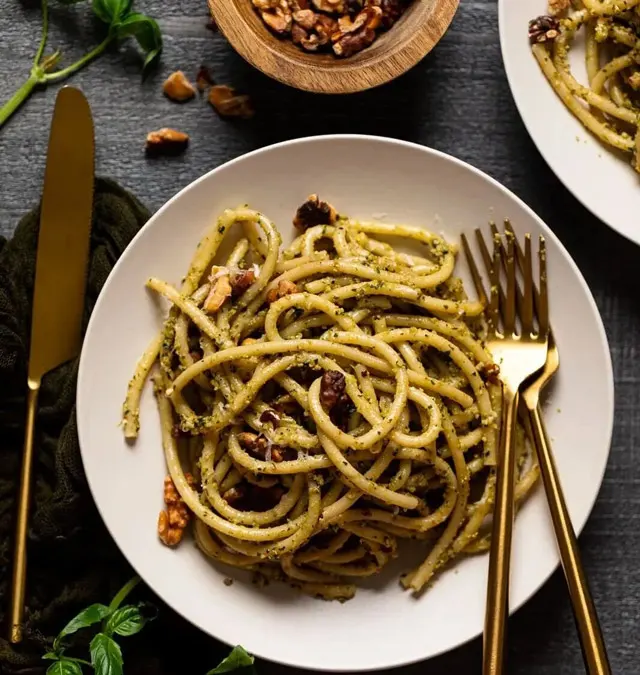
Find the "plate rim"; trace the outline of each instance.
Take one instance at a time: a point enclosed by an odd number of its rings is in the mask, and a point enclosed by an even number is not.
[[[547,224],[518,196],[491,176],[470,164],[454,156],[436,149],[416,143],[387,137],[362,134],[329,134],[316,136],[308,136],[272,144],[240,155],[208,171],[181,189],[155,212],[131,240],[114,265],[97,298],[85,332],[79,363],[76,390],[76,407],[78,421],[84,417],[84,401],[81,395],[81,384],[87,377],[87,339],[99,314],[108,286],[139,237],[180,197],[200,183],[209,180],[218,172],[229,166],[261,154],[298,144],[328,143],[347,140],[385,145],[396,145],[434,155],[445,161],[451,162],[487,181],[510,198],[531,217],[535,220],[545,234],[558,248],[563,259],[571,268],[584,292],[595,319],[598,335],[604,349],[605,365],[608,377],[603,383],[608,404],[604,421],[607,429],[607,452],[597,484],[581,522],[574,523],[576,536],[580,535],[590,516],[600,492],[610,456],[614,429],[615,395],[614,376],[610,347],[602,318],[592,293],[582,273],[566,248]],[[395,661],[356,668],[322,667],[267,656],[254,652],[255,656],[271,663],[317,672],[343,673],[348,672],[367,672],[404,667],[423,662],[459,648],[483,634],[481,630],[452,647],[448,647],[424,657],[401,658]],[[166,600],[160,589],[147,582],[120,545],[118,537],[107,521],[94,495],[93,483],[86,466],[82,440],[81,426],[78,422],[78,435],[82,465],[94,504],[109,534],[128,563],[141,578],[145,584],[173,610],[196,628],[221,643],[233,646],[231,643],[213,634],[210,630],[196,624],[178,608]],[[559,558],[554,567],[539,582],[531,592],[510,608],[510,616],[516,612],[544,586],[559,566]]]
[[[640,229],[635,237],[632,232],[625,231],[612,223],[610,218],[606,217],[597,203],[589,204],[587,198],[580,195],[577,190],[571,187],[565,179],[563,171],[558,171],[543,143],[532,130],[531,113],[526,110],[520,99],[516,94],[517,89],[514,83],[517,77],[517,68],[513,63],[506,45],[507,41],[506,32],[506,20],[505,15],[506,7],[510,0],[498,0],[498,24],[501,55],[504,69],[512,99],[529,137],[549,169],[564,187],[583,207],[603,224],[627,240],[635,245],[640,246]],[[566,115],[573,117],[570,112],[563,106]],[[591,132],[584,130],[590,136],[595,138]],[[523,27],[523,36],[525,35]]]

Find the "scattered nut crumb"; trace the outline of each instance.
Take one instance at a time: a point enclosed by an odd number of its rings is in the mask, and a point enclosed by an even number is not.
[[[213,79],[209,69],[205,65],[201,65],[198,71],[196,78],[196,84],[197,88],[201,93],[205,91],[209,86],[213,85]]]
[[[571,4],[571,0],[548,0],[548,8],[549,14],[553,16],[557,16],[563,13],[570,8]]]
[[[170,99],[177,102],[183,102],[194,97],[196,93],[196,89],[187,78],[183,72],[179,70],[171,74],[164,83],[163,88],[164,94]]]
[[[267,302],[270,304],[287,295],[293,294],[298,292],[298,288],[295,283],[287,280],[280,280],[277,286],[268,291],[266,298]]]
[[[225,85],[215,85],[210,88],[208,100],[220,115],[230,117],[251,118],[255,113],[248,95],[237,95],[235,91],[232,87]]]
[[[189,136],[185,133],[169,128],[162,128],[148,134],[146,140],[146,153],[152,156],[165,155],[178,155],[185,151],[188,146],[189,140]]]
[[[223,582],[225,586],[229,587],[229,586],[233,585],[234,581],[231,577],[226,577]]]

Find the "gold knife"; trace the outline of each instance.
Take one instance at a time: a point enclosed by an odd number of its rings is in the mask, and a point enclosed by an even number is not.
[[[92,215],[94,172],[94,130],[89,104],[81,91],[65,86],[57,95],[49,139],[40,220],[34,289],[28,379],[26,428],[17,515],[9,631],[9,640],[14,643],[20,642],[22,638],[26,574],[26,543],[30,500],[34,431],[38,396],[43,375],[78,354],[82,343],[82,322]]]

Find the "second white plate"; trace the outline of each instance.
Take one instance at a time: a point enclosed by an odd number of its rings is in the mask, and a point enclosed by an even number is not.
[[[504,64],[510,87],[519,112],[530,135],[544,159],[566,188],[589,210],[606,224],[635,243],[640,245],[640,225],[636,216],[640,211],[640,177],[633,169],[628,160],[602,144],[572,115],[557,96],[542,73],[531,51],[527,33],[529,20],[547,13],[547,0],[499,0],[500,37]],[[587,82],[584,58],[584,47],[580,33],[570,54],[572,70],[579,81]],[[575,222],[576,229],[583,227],[582,223]]]

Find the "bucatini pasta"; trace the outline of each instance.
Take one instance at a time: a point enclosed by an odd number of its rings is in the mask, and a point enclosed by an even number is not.
[[[483,305],[466,297],[460,280],[453,276],[456,252],[443,238],[420,228],[354,220],[337,215],[333,207],[313,196],[298,209],[294,223],[302,233],[283,251],[279,229],[265,216],[247,207],[225,211],[199,244],[180,289],[155,277],[146,284],[172,305],[162,330],[139,360],[124,405],[123,426],[128,439],[138,436],[140,394],[149,375],[154,379],[168,473],[160,533],[166,544],[178,543],[189,511],[193,516],[195,542],[204,553],[220,563],[281,579],[316,597],[344,600],[353,596],[357,579],[375,574],[398,554],[398,540],[411,539],[424,550],[424,562],[401,578],[404,586],[419,594],[441,566],[462,554],[486,550],[488,543],[483,527],[492,510],[501,389],[495,377],[497,368],[482,343]],[[518,499],[523,499],[537,478],[537,468],[520,433]],[[241,235],[224,264],[216,259],[223,241],[233,229]],[[397,243],[412,244],[412,254],[398,252]]]
[[[640,0],[549,0],[549,15],[541,16],[529,22],[529,35],[533,53],[550,84],[566,106],[585,127],[607,145],[631,155],[631,161],[635,170],[640,172],[640,135],[639,131],[640,93]],[[570,50],[579,30],[585,31],[587,83],[580,83],[572,72],[569,60]]]

